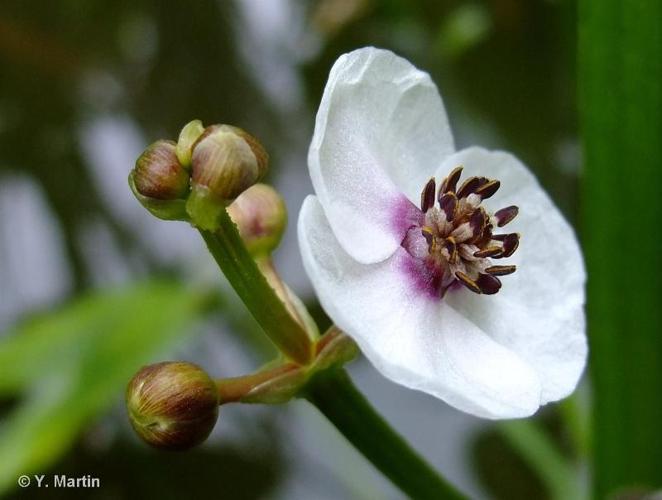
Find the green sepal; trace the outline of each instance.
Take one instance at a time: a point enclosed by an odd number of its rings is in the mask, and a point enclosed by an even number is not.
[[[185,205],[185,209],[192,224],[202,230],[213,232],[217,231],[220,226],[219,218],[226,209],[226,204],[223,200],[219,200],[207,187],[200,185],[193,185],[191,193]]]
[[[192,120],[183,127],[179,135],[176,147],[176,155],[181,165],[186,169],[190,169],[191,165],[192,152],[193,146],[197,140],[202,134],[204,130],[204,126],[200,120]]]
[[[296,397],[307,382],[309,378],[308,370],[304,367],[298,367],[277,376],[256,386],[244,396],[240,400],[240,402],[247,403],[274,404],[282,404],[287,402]]]
[[[294,398],[303,396],[308,383],[314,376],[322,372],[339,368],[356,358],[360,352],[354,340],[349,337],[333,326],[316,344],[317,355],[309,365],[281,364],[283,361],[276,361],[265,366],[256,374],[245,377],[247,381],[262,374],[267,375],[263,380],[252,387],[246,394],[239,398],[241,403],[262,404],[283,404]],[[272,375],[268,375],[271,371]]]
[[[347,363],[353,360],[359,355],[360,351],[355,341],[350,337],[335,328],[324,336],[333,334],[333,339],[326,341],[316,357],[313,366],[316,372],[330,369],[330,368],[342,366]]]
[[[176,220],[189,222],[190,218],[186,210],[186,199],[165,200],[147,197],[139,193],[135,185],[133,171],[129,174],[128,181],[130,188],[134,195],[141,204],[145,208],[156,217],[163,220]]]

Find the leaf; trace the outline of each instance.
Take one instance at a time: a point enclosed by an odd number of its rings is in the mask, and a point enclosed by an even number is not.
[[[659,178],[662,154],[662,2],[655,0],[628,2],[613,0],[582,0],[580,4],[579,59],[581,110],[585,159],[583,191],[583,229],[589,279],[588,290],[588,307],[593,393],[594,496],[603,499],[616,490],[636,486],[654,488],[662,486],[662,400],[660,389],[662,377],[662,289],[659,276],[662,268],[662,234],[659,229],[662,213]]]
[[[84,426],[97,414],[113,405],[121,398],[127,382],[140,366],[154,360],[190,330],[189,326],[203,303],[203,297],[170,283],[149,283],[116,291],[90,295],[57,312],[44,316],[16,329],[11,335],[0,343],[0,394],[23,392],[23,401],[8,417],[0,429],[0,492],[14,485],[19,475],[42,471],[70,447]]]

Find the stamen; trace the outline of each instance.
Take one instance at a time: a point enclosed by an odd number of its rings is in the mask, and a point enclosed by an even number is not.
[[[455,217],[456,212],[458,204],[458,200],[456,195],[452,191],[444,194],[439,198],[439,202],[441,210],[445,213],[447,221],[452,221]]]
[[[477,177],[471,177],[466,179],[457,192],[458,198],[463,198],[474,192],[481,184],[481,178]]]
[[[509,257],[515,252],[519,245],[519,237],[520,237],[518,233],[512,233],[507,235],[503,242],[503,252],[500,257],[502,258]]]
[[[450,236],[454,238],[457,243],[462,243],[468,240],[473,237],[474,233],[470,223],[464,222],[457,227],[451,232]]]
[[[449,264],[455,264],[457,260],[458,256],[457,245],[455,241],[451,236],[444,241],[444,245],[449,254]]]
[[[426,185],[423,190],[421,194],[421,210],[425,213],[434,205],[435,197],[436,183],[434,178],[431,178]]]
[[[463,168],[462,166],[458,166],[450,172],[450,174],[445,178],[440,187],[439,195],[440,199],[442,195],[448,192],[455,192],[456,186],[459,179],[460,179]]]
[[[488,258],[502,253],[503,248],[499,246],[492,246],[478,251],[473,254],[474,257],[481,258]]]
[[[496,218],[498,227],[503,227],[514,219],[518,214],[519,210],[517,206],[508,206],[510,207],[503,208],[494,213],[494,217]]]
[[[488,219],[487,213],[485,211],[482,207],[477,208],[471,216],[470,220],[470,224],[473,234],[473,238],[475,239],[481,236],[483,232],[487,225]]]
[[[498,265],[496,266],[491,266],[485,269],[485,272],[494,276],[503,276],[511,274],[516,271],[516,265]]]
[[[433,245],[434,235],[431,229],[427,227],[422,227],[421,232],[427,243],[430,248]]]
[[[517,216],[519,209],[514,205],[503,208],[494,213],[487,211],[481,203],[492,196],[500,189],[500,181],[478,176],[469,177],[457,188],[463,170],[463,166],[458,166],[440,183],[438,194],[436,180],[432,177],[422,190],[420,205],[423,215],[420,223],[414,222],[402,244],[409,254],[420,262],[420,269],[424,269],[425,281],[434,291],[436,297],[442,298],[456,281],[475,293],[489,295],[496,294],[503,285],[499,278],[516,272],[516,265],[492,265],[491,259],[509,258],[519,247],[519,233],[492,234],[496,226],[503,227]],[[439,201],[439,208],[435,208],[435,200]],[[424,244],[417,231],[424,237]]]
[[[473,262],[479,259],[473,256],[480,249],[476,245],[472,244],[461,244],[459,247],[459,254],[465,261],[469,262]]]
[[[479,195],[483,200],[491,197],[496,193],[500,186],[500,181],[496,180],[492,180],[479,187],[475,192],[475,194]]]
[[[475,283],[480,289],[482,293],[487,295],[496,294],[502,286],[501,282],[498,278],[494,276],[489,274],[485,274],[481,273]]]
[[[482,293],[481,289],[476,282],[472,280],[469,276],[464,273],[458,270],[455,274],[456,278],[466,287],[473,292],[478,294]]]

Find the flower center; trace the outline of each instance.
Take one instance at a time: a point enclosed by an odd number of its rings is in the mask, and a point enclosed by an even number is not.
[[[500,182],[482,177],[470,177],[457,187],[463,168],[458,166],[443,180],[437,193],[435,178],[430,179],[421,193],[422,222],[410,228],[402,243],[403,248],[421,264],[418,270],[428,286],[432,287],[439,297],[443,297],[447,290],[456,283],[460,283],[473,292],[479,294],[496,294],[502,286],[499,276],[511,274],[516,270],[516,265],[496,265],[493,261],[511,256],[517,249],[520,237],[518,233],[494,234],[495,228],[501,228],[514,219],[518,213],[518,206],[508,206],[491,214],[481,205],[482,201],[494,195],[500,186]]]

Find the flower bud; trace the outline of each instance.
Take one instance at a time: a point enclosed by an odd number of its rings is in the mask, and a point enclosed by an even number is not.
[[[187,210],[194,224],[203,229],[210,230],[216,229],[218,216],[221,210],[244,191],[254,184],[267,172],[268,155],[256,139],[239,128],[227,125],[214,125],[206,128],[193,147],[191,160],[192,176],[192,192],[187,203]]]
[[[147,443],[157,448],[173,450],[184,450],[199,444],[207,438],[217,421],[219,402],[218,390],[214,381],[197,365],[184,362],[163,362],[143,367],[128,384],[126,395],[126,403],[131,424],[138,435]]]
[[[187,169],[191,166],[192,149],[194,144],[204,131],[204,126],[200,120],[193,120],[185,125],[180,132],[176,148],[176,154],[180,164]]]
[[[287,223],[287,210],[283,199],[277,191],[269,185],[259,183],[252,186],[238,196],[227,209],[230,216],[237,226],[246,247],[253,257],[266,256],[272,253],[280,243]]]
[[[189,175],[179,162],[176,153],[176,144],[171,141],[159,140],[148,147],[137,160],[133,174],[134,183],[137,191],[145,197],[166,200],[181,198],[185,197],[189,188]]]
[[[189,174],[181,165],[177,159],[175,143],[171,141],[159,140],[148,147],[138,158],[134,168],[129,176],[129,184],[138,201],[154,215],[162,219],[171,220],[187,220],[188,216],[185,210],[185,200],[189,191]]]

